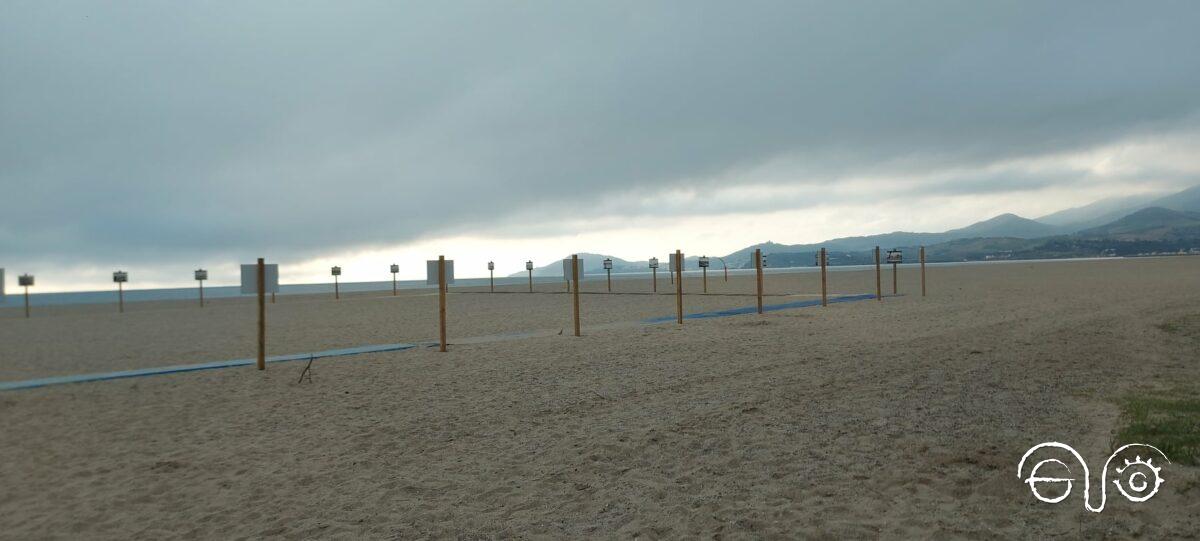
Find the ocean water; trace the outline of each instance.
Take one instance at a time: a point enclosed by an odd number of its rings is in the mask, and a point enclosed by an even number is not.
[[[110,290],[96,291],[41,293],[30,292],[30,306],[116,303],[118,294],[115,288]],[[124,293],[125,302],[177,300],[197,300],[198,287],[152,289],[126,289]],[[279,296],[292,295],[333,293],[333,282],[308,284],[280,284]],[[1063,260],[1016,260],[927,263],[929,267],[1031,263],[1062,261],[1110,260],[1120,258],[1084,258]],[[341,282],[338,289],[342,292],[391,291],[391,280],[372,282]],[[252,295],[241,295],[239,286],[206,286],[204,290],[205,299],[231,298]],[[23,290],[10,287],[6,299],[0,303],[0,307],[23,306]],[[450,288],[467,287],[487,287],[489,278],[458,278]],[[801,273],[818,272],[818,267],[765,268],[763,274]],[[397,280],[397,289],[435,289],[435,286],[426,285],[424,280]],[[528,283],[528,277],[495,277],[495,285],[524,285]],[[650,272],[612,274],[613,280],[648,279]],[[828,266],[830,273],[870,269],[875,265]],[[533,276],[534,284],[561,284],[561,277]],[[754,274],[754,269],[729,269],[730,276]],[[605,280],[605,274],[587,274],[582,279],[586,281]],[[710,276],[721,277],[723,269],[709,267]],[[684,270],[686,277],[698,276],[702,273],[698,269]],[[659,268],[660,281],[669,279],[666,268]],[[911,262],[900,265],[906,268],[918,266]]]

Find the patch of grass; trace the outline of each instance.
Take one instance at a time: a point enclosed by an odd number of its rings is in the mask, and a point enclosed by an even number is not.
[[[1116,436],[1116,446],[1132,443],[1149,444],[1163,451],[1173,464],[1200,465],[1200,397],[1192,393],[1176,392],[1151,396],[1128,397],[1121,403],[1123,424]]]
[[[1200,335],[1200,314],[1191,314],[1175,320],[1164,322],[1155,326],[1162,331],[1172,335],[1193,336]]]

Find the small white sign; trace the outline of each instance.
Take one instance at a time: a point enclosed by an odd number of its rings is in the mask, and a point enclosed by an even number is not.
[[[565,258],[563,261],[563,276],[565,281],[572,281],[572,258]],[[582,280],[585,274],[584,267],[584,259],[580,258],[578,260],[578,265],[579,279]]]
[[[903,256],[901,250],[890,250],[887,252],[886,261],[888,263],[903,263]]]
[[[18,277],[19,286],[27,287],[31,287],[35,285],[35,280],[33,275],[25,274]]]
[[[257,264],[243,264],[241,267],[241,294],[257,294]],[[277,264],[264,264],[264,293],[278,293],[279,287],[279,273]]]
[[[399,265],[395,264],[391,264],[390,269],[391,273],[395,274],[399,272]]]
[[[671,254],[668,256],[669,266],[669,272],[675,272],[676,266],[675,260],[676,258],[676,254]],[[684,270],[686,270],[686,261],[685,261],[682,268]]]
[[[438,260],[427,260],[427,276],[426,285],[438,285]],[[445,268],[446,282],[447,286],[454,284],[454,261],[446,258],[445,263]]]

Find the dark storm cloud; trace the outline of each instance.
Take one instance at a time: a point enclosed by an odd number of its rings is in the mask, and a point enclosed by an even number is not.
[[[1179,127],[1200,106],[1199,4],[1191,3],[1004,2],[908,2],[732,3],[726,5],[619,3],[266,3],[7,3],[0,21],[0,252],[8,259],[168,260],[187,254],[248,256],[265,251],[293,258],[359,246],[392,244],[449,231],[479,230],[534,209],[585,218],[600,198],[730,178],[782,155],[798,165],[795,182],[832,182],[856,174],[916,174],[1070,150]],[[936,193],[991,192],[1077,181],[1049,176],[1006,185],[1001,177],[971,183],[935,182],[915,188]],[[722,203],[708,201],[705,212],[721,212]]]

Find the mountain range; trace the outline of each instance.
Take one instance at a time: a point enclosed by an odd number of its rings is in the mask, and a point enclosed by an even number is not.
[[[836,238],[819,243],[789,245],[767,242],[746,247],[722,257],[729,268],[750,268],[753,250],[762,249],[772,267],[812,266],[817,252],[822,246],[829,251],[831,265],[873,263],[873,248],[899,248],[912,255],[918,246],[925,246],[928,261],[953,261],[999,259],[1031,259],[1155,253],[1176,253],[1200,248],[1200,184],[1166,196],[1139,195],[1108,199],[1030,219],[1007,213],[957,229],[936,233],[899,231],[874,235]],[[603,274],[602,260],[612,257],[614,273],[645,272],[649,266],[646,261],[628,261],[613,256],[585,253],[579,255],[584,261],[586,274]],[[557,262],[534,270],[534,276],[562,276],[562,265]],[[685,257],[685,268],[695,269],[697,256]],[[660,256],[660,269],[667,270],[668,255]],[[718,257],[713,257],[713,268],[719,268]]]

